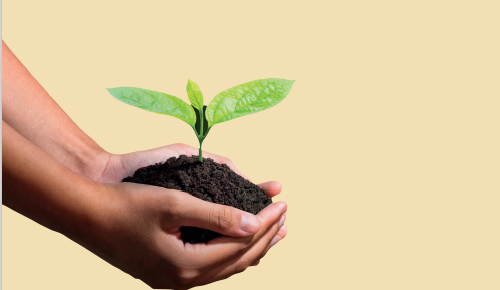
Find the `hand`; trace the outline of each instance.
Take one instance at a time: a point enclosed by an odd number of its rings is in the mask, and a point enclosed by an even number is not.
[[[92,181],[70,170],[39,149],[3,122],[2,136],[4,141],[2,150],[4,157],[3,168],[6,179],[3,185],[5,205],[33,220],[72,239],[112,264],[153,287],[187,288],[223,279],[243,270],[252,263],[257,263],[278,240],[286,235],[283,216],[287,205],[283,202],[272,204],[255,216],[230,207],[206,202],[179,191],[146,185],[129,183],[106,184]],[[191,226],[209,229],[227,235],[215,239],[206,244],[184,244],[180,237],[181,226]]]
[[[122,155],[105,154],[101,154],[100,162],[102,165],[94,166],[94,168],[102,168],[101,172],[95,172],[91,174],[96,181],[111,183],[119,183],[124,177],[132,176],[137,169],[160,162],[163,162],[171,157],[178,157],[182,155],[190,156],[199,154],[198,149],[184,144],[177,143],[149,150],[130,153]],[[280,183],[275,181],[258,184],[265,192],[267,196],[271,198],[279,194],[282,187]],[[233,171],[247,179],[235,166],[229,158],[203,151],[204,158],[210,158],[219,163],[226,163]],[[287,229],[285,225],[280,231],[275,238],[275,243],[286,237]],[[251,266],[259,265],[260,259],[251,264]],[[282,216],[286,220],[286,213]]]
[[[256,216],[251,215],[260,225],[256,233],[244,232],[237,226],[243,214],[236,209],[204,202],[182,192],[144,185],[120,183],[123,178],[133,174],[136,169],[182,154],[197,155],[198,149],[180,144],[123,155],[112,155],[105,151],[82,131],[64,112],[13,54],[3,42],[2,56],[4,61],[3,89],[3,148],[5,181],[3,185],[4,203],[12,209],[51,229],[68,236],[111,263],[154,287],[168,287],[187,288],[226,278],[235,273],[243,270],[250,264],[256,265],[270,247],[286,236],[286,226],[278,227],[283,224],[286,204],[278,203],[269,206]],[[178,228],[184,225],[211,229],[226,235],[213,240],[207,244],[185,245],[180,241]],[[281,185],[276,182],[260,184],[270,198],[280,193]],[[206,157],[225,163],[236,172],[241,174],[227,158],[204,152]],[[83,176],[102,183],[92,182]]]
[[[108,153],[99,155],[98,164],[93,166],[94,171],[89,173],[89,177],[97,181],[109,183],[119,183],[124,177],[132,176],[137,169],[157,163],[163,162],[172,157],[178,157],[182,155],[190,156],[199,154],[198,149],[187,145],[179,143],[144,151],[140,151],[122,155],[116,155]],[[203,151],[203,158],[210,158],[219,163],[226,163],[233,171],[247,179],[249,179],[241,173],[228,158]],[[267,188],[273,192],[268,193],[273,196],[279,193],[282,186],[278,183],[274,183]]]
[[[99,203],[98,220],[91,233],[86,234],[81,244],[110,263],[144,282],[154,288],[164,288],[185,289],[217,281],[243,271],[249,266],[258,262],[275,243],[286,235],[283,216],[287,208],[285,202],[278,202],[270,205],[255,216],[231,207],[206,202],[179,191],[146,185],[129,183],[99,184],[102,199]],[[192,226],[208,229],[225,235],[204,244],[184,244],[180,237],[179,227]]]

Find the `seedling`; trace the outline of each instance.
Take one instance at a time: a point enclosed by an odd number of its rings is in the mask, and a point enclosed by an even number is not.
[[[189,79],[186,88],[191,107],[181,99],[171,95],[155,91],[131,87],[120,87],[107,89],[113,97],[127,104],[152,112],[173,116],[189,124],[195,132],[200,144],[199,153],[199,161],[203,163],[202,154],[202,144],[213,125],[225,122],[240,117],[258,112],[273,107],[284,99],[290,91],[294,81],[274,78],[269,78],[248,82],[228,89],[216,95],[212,100],[208,106],[204,106],[204,101],[202,93],[198,85]]]

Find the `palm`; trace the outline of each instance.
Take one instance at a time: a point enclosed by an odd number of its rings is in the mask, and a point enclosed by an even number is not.
[[[198,155],[198,149],[184,144],[174,144],[144,151],[139,151],[123,155],[112,155],[109,160],[107,165],[98,181],[108,183],[118,183],[126,177],[132,176],[137,169],[157,163],[162,162],[171,157],[177,157],[181,155],[185,155],[189,156],[194,155]],[[228,158],[206,152],[202,152],[204,157],[213,159],[215,162],[227,164],[231,169],[245,178],[246,178],[234,165]],[[264,189],[269,197],[272,197],[280,193],[281,189],[281,183],[274,181],[261,184],[258,185]]]

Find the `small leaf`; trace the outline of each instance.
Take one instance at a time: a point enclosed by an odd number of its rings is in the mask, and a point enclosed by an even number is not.
[[[198,109],[197,109],[193,107],[194,111],[195,111],[196,119],[195,130],[198,135],[200,135],[200,115]],[[204,120],[203,125],[204,123],[203,132],[203,137],[205,137],[208,133],[209,129],[208,127],[208,123],[205,117],[203,117]],[[204,106],[204,116],[206,115],[205,114],[207,106]]]
[[[273,107],[284,99],[288,94],[294,82],[293,80],[271,78],[269,79],[263,79],[250,82],[239,85],[224,91],[215,96],[208,106],[206,113],[206,117],[209,127],[232,119],[251,114]]]
[[[204,106],[203,104],[204,102],[202,93],[198,85],[194,82],[190,80],[189,79],[187,85],[186,89],[188,94],[188,97],[193,107],[199,110]]]
[[[144,89],[129,87],[116,87],[118,88],[107,89],[112,96],[121,101],[128,104],[148,111],[172,116],[184,121],[194,127],[196,120],[194,109],[181,99],[164,93]]]

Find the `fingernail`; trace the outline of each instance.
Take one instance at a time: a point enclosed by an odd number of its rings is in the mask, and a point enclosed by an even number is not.
[[[278,242],[282,239],[281,238],[279,235],[277,235],[272,239],[271,243],[271,247],[272,247]]]
[[[280,220],[279,223],[279,228],[281,228],[283,226],[286,219],[286,216],[283,215]]]
[[[260,228],[260,223],[257,217],[251,214],[246,213],[242,213],[241,218],[241,220],[240,229],[245,232],[253,234],[257,232]]]

